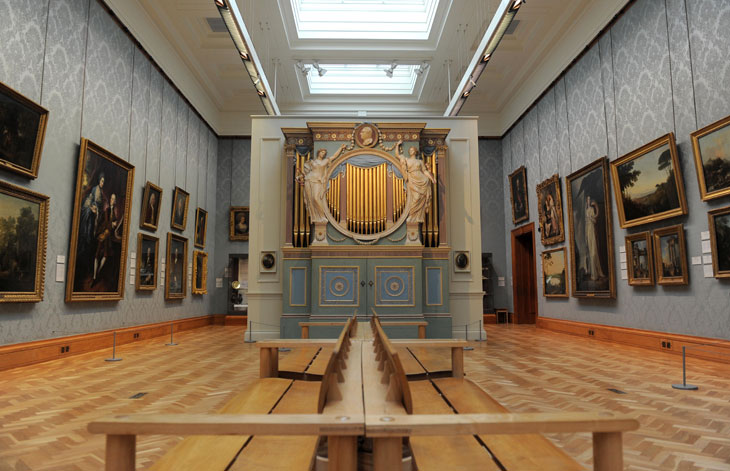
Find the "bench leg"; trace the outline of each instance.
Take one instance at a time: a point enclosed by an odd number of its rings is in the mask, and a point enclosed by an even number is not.
[[[278,348],[274,347],[275,348],[260,348],[260,378],[273,377],[278,377]]]
[[[304,339],[308,339],[309,337],[309,326],[302,326],[301,331],[301,338]]]
[[[389,471],[402,469],[402,437],[389,437],[387,438],[373,438],[373,449],[374,471]]]
[[[455,347],[451,349],[452,359],[452,376],[456,378],[463,378],[464,373],[463,347]]]
[[[106,458],[105,471],[135,471],[136,435],[107,435],[106,444]]]
[[[426,326],[419,325],[418,328],[418,338],[421,339],[425,339],[426,337]]]
[[[357,471],[357,437],[347,436],[328,436],[328,469],[332,470]]]
[[[594,471],[623,471],[622,432],[610,432],[608,433],[593,433],[593,440],[594,466]]]

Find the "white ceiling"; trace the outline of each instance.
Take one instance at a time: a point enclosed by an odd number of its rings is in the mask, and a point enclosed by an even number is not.
[[[427,40],[322,40],[297,38],[289,0],[236,0],[259,57],[282,114],[300,114],[330,116],[356,116],[364,110],[368,116],[442,116],[450,98],[448,87],[450,71],[452,94],[471,59],[498,4],[499,0],[441,0],[431,33]],[[250,115],[264,114],[264,110],[227,32],[213,32],[206,18],[221,18],[212,0],[105,0],[111,8],[219,135],[250,135]],[[505,36],[460,114],[480,117],[479,135],[501,136],[511,125],[614,16],[628,0],[528,0],[514,18],[520,21],[513,34]],[[372,95],[338,96],[309,94],[304,76],[295,67],[297,61],[310,62],[315,59],[326,69],[328,63],[388,64],[395,60],[402,64],[419,64],[426,60],[430,66],[415,85],[418,93],[402,96]]]

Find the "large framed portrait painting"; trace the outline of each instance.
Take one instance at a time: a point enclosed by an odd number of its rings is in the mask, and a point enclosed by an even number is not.
[[[204,248],[206,244],[207,222],[207,211],[201,208],[197,208],[196,215],[194,245],[199,248]]]
[[[0,182],[0,303],[15,302],[39,302],[43,299],[49,197],[4,182]]]
[[[239,206],[237,207],[231,207],[230,210],[229,222],[230,230],[229,239],[232,241],[247,241],[249,238],[249,206]]]
[[[135,167],[87,139],[82,139],[78,166],[66,289],[66,301],[101,301],[122,299],[123,295],[134,171]]]
[[[162,194],[162,189],[158,186],[148,181],[145,186],[143,196],[142,208],[140,218],[140,227],[153,232],[157,230],[159,221],[160,209]]]
[[[136,289],[142,291],[151,291],[156,289],[157,283],[157,261],[159,246],[159,242],[158,238],[141,232],[138,235],[138,242],[137,251],[138,255],[137,266]]]
[[[615,277],[613,253],[611,206],[608,185],[608,162],[606,158],[602,158],[567,176],[567,194],[570,238],[572,295],[576,297],[592,297],[615,298]]]
[[[0,168],[14,172],[30,178],[36,178],[38,174],[49,111],[0,82]]]
[[[188,239],[168,232],[167,245],[166,268],[165,293],[165,299],[182,299],[186,297],[187,281],[187,261]]]
[[[677,216],[687,214],[687,209],[682,176],[673,133],[669,133],[630,153],[612,162],[611,170],[621,228],[626,228]]]
[[[730,278],[730,207],[719,208],[708,213],[711,238],[714,276],[717,278]]]
[[[189,201],[189,193],[179,187],[175,187],[173,195],[173,199],[171,219],[171,227],[178,230],[183,231],[185,230],[187,221],[187,213]]]
[[[691,134],[694,155],[701,196],[703,201],[730,195],[730,115]]]
[[[560,183],[559,177],[556,173],[552,177],[537,185],[538,208],[540,229],[542,244],[545,246],[563,242],[565,238],[564,231],[563,212]]]
[[[564,247],[563,247],[542,252],[543,286],[543,296],[550,298],[552,297],[563,298],[568,298],[568,281],[567,274],[568,270],[567,266],[566,251]]]
[[[687,257],[683,224],[680,224],[655,230],[653,233],[654,241],[654,251],[657,276],[657,284],[662,285],[688,285],[688,280]]]
[[[529,219],[528,197],[526,179],[526,168],[522,166],[509,175],[510,196],[513,220],[514,225]]]

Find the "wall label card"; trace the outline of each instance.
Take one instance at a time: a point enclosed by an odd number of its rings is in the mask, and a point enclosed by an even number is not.
[[[702,257],[700,256],[695,256],[693,257],[692,258],[692,265],[701,265],[702,263]]]

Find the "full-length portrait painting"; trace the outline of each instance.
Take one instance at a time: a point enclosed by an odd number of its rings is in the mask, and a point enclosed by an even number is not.
[[[120,300],[123,296],[130,214],[134,174],[134,167],[101,147],[86,139],[82,139],[78,166],[67,279],[66,301]]]
[[[37,178],[49,111],[0,82],[0,168],[6,169],[30,178]]]
[[[711,238],[714,276],[717,278],[730,278],[730,207],[719,208],[708,213]]]
[[[230,210],[229,222],[230,230],[229,238],[233,241],[247,241],[249,237],[249,206],[240,206],[238,207],[231,207]]]
[[[168,232],[167,245],[166,268],[165,293],[165,299],[181,299],[186,296],[187,282],[187,261],[188,239]]]
[[[526,178],[526,168],[523,165],[510,175],[509,176],[510,196],[512,209],[513,223],[516,224],[525,221],[529,219],[529,215],[528,200]]]
[[[178,230],[183,231],[185,230],[187,221],[187,214],[189,199],[189,193],[179,187],[175,187],[173,194],[171,222],[171,227]]]
[[[612,162],[611,171],[621,228],[631,227],[688,213],[682,177],[673,133],[670,133]]]
[[[201,208],[197,208],[196,215],[194,245],[199,248],[204,248],[206,244],[207,220],[207,211]]]
[[[43,300],[45,264],[49,197],[4,182],[0,182],[0,303],[15,302],[38,302]]]
[[[208,255],[206,252],[198,251],[193,251],[193,268],[192,277],[193,283],[192,290],[192,294],[198,295],[207,294],[207,263]]]
[[[704,201],[725,196],[730,194],[730,115],[691,134],[694,156],[701,196]]]
[[[688,278],[687,257],[683,224],[680,224],[655,230],[653,233],[654,241],[654,249],[657,284],[662,285],[684,285],[688,284]]]
[[[159,221],[160,209],[162,194],[162,189],[158,186],[148,181],[145,185],[143,196],[141,213],[140,218],[140,227],[153,232],[157,230]]]
[[[568,297],[568,281],[567,274],[568,270],[567,266],[566,251],[563,247],[542,252],[543,284],[543,297]]]
[[[568,176],[566,185],[567,193],[570,237],[572,293],[573,297],[602,297],[611,298],[615,297],[615,287],[610,196],[608,188],[608,163],[606,158],[601,158]]]
[[[564,233],[563,212],[560,183],[559,177],[556,173],[552,177],[537,185],[537,189],[539,220],[542,244],[545,246],[550,245],[564,241],[565,237]]]
[[[157,261],[159,246],[159,239],[150,235],[139,232],[138,234],[137,257],[137,266],[136,289],[143,291],[156,289],[157,283]]]
[[[654,270],[652,252],[652,242],[651,235],[648,231],[626,236],[625,241],[626,254],[627,260],[628,284],[634,286],[650,286],[654,285]]]

